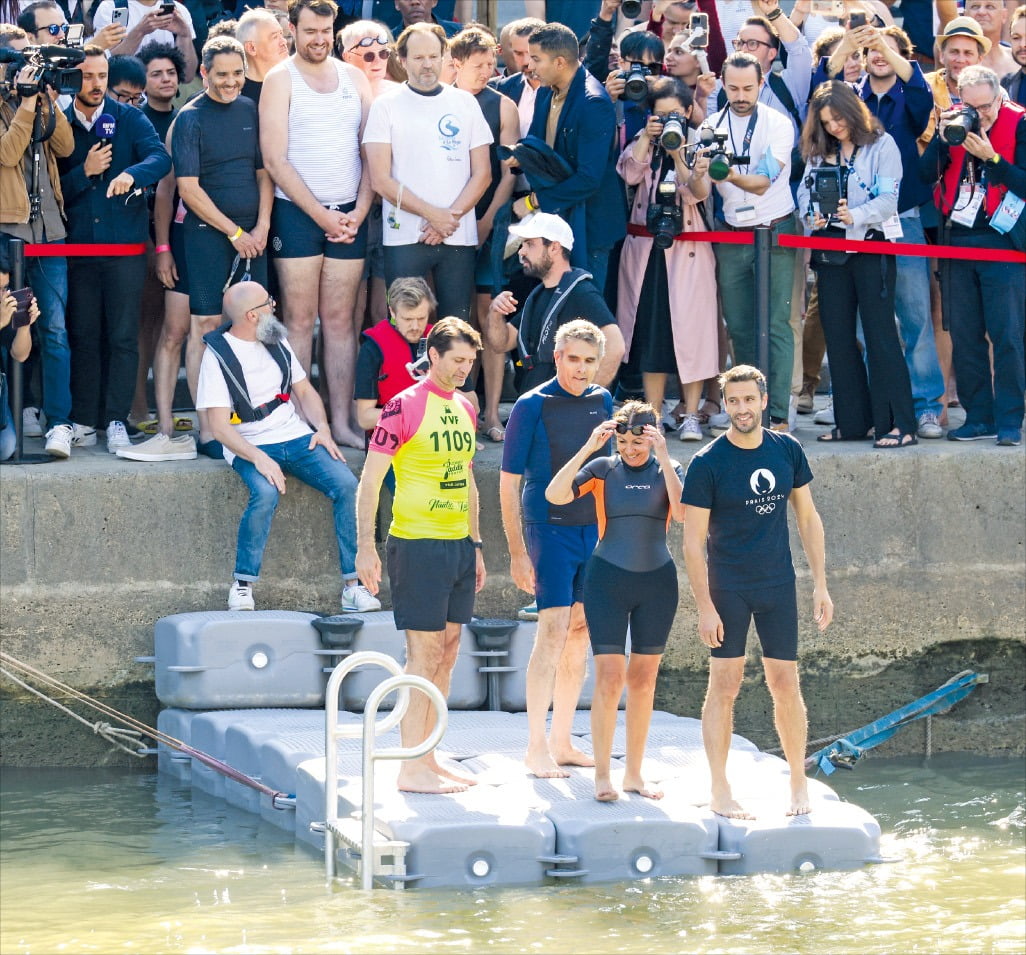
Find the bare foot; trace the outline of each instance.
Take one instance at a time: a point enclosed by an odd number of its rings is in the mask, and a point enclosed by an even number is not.
[[[615,788],[613,787],[609,778],[601,778],[596,775],[595,784],[595,800],[602,802],[612,802],[618,800],[619,794]]]
[[[552,756],[557,764],[561,766],[571,765],[581,767],[593,767],[595,764],[594,758],[583,752],[575,747],[571,746],[569,748],[557,750],[553,750]]]
[[[624,792],[635,793],[644,797],[655,800],[662,799],[664,795],[663,790],[653,789],[646,786],[641,778],[628,780],[625,776],[624,783]]]
[[[789,810],[787,812],[787,816],[795,816],[809,814],[811,811],[811,805],[807,789],[804,785],[801,788],[792,793],[792,798]]]
[[[365,436],[352,431],[342,431],[332,435],[337,445],[362,450],[366,447]]]
[[[534,751],[528,750],[524,761],[529,773],[538,778],[567,778],[571,775],[566,771],[560,769],[556,762],[547,750]]]
[[[728,796],[723,798],[714,797],[710,800],[709,807],[712,812],[723,817],[735,819],[755,819],[754,815],[746,810],[736,801],[732,797]]]
[[[432,759],[428,764],[430,768],[434,773],[447,778],[464,785],[464,788],[477,784],[478,780],[473,776],[469,774],[463,774],[452,771],[445,768]]]
[[[404,767],[398,778],[397,788],[402,792],[433,794],[444,794],[462,792],[468,789],[468,785],[455,782],[446,782],[437,775],[424,767]]]

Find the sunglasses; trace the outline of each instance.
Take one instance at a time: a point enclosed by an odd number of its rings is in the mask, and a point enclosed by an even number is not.
[[[346,52],[352,52],[360,48],[368,48],[375,44],[379,44],[387,48],[376,53],[369,51],[362,54],[362,58],[366,63],[371,63],[377,58],[382,60],[386,60],[391,56],[391,51],[388,47],[388,41],[377,37],[365,37],[349,48]]]
[[[52,24],[44,28],[51,36],[56,37],[60,36],[62,34],[67,34],[69,27],[67,23],[60,24]]]
[[[639,424],[635,424],[631,422],[617,422],[615,428],[617,434],[622,435],[629,433],[635,436],[643,436],[645,433],[645,428],[649,426],[654,426],[654,420],[648,420]]]

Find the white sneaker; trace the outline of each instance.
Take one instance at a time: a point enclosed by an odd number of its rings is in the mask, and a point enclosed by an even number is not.
[[[678,436],[681,441],[701,441],[703,438],[703,433],[696,414],[685,414],[678,430]]]
[[[342,591],[341,608],[343,612],[356,612],[360,613],[377,611],[381,609],[380,601],[358,582],[353,585],[344,587]]]
[[[42,437],[44,433],[43,426],[43,416],[41,410],[36,407],[24,407],[22,414],[22,435],[25,437]]]
[[[197,457],[196,443],[191,435],[172,437],[159,433],[137,445],[126,448],[118,448],[116,453],[119,458],[136,461],[153,462],[184,460],[191,460]]]
[[[113,420],[108,425],[106,430],[107,438],[107,449],[109,453],[116,454],[119,449],[127,449],[131,447],[131,443],[125,423],[121,421]]]
[[[46,434],[45,451],[53,457],[60,459],[66,459],[70,457],[72,444],[73,430],[67,423],[53,426]]]
[[[939,421],[939,417],[933,412],[924,412],[918,417],[917,426],[917,433],[918,437],[926,439],[937,439],[943,437],[944,433]]]
[[[788,419],[787,420],[789,432],[793,432],[796,428],[798,409],[798,396],[792,394],[789,399]]]
[[[728,414],[724,410],[710,416],[708,423],[710,429],[721,430],[727,430],[730,426],[730,419]]]
[[[821,425],[825,425],[832,426],[836,424],[835,420],[833,406],[831,397],[823,408],[814,415],[814,423]]]
[[[76,423],[72,423],[72,447],[79,447],[94,446],[97,442],[97,438],[96,429]]]
[[[228,609],[234,611],[251,610],[255,610],[255,604],[252,592],[252,585],[248,582],[235,580],[230,589],[228,597]]]

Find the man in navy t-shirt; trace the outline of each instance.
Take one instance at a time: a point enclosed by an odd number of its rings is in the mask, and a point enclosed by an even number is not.
[[[765,375],[753,366],[738,365],[720,377],[724,406],[731,422],[729,430],[693,457],[685,476],[682,499],[686,506],[684,546],[686,565],[699,614],[699,637],[711,650],[709,685],[703,709],[703,737],[712,776],[710,810],[730,818],[755,818],[734,799],[725,773],[733,722],[733,705],[743,678],[747,635],[753,615],[761,644],[766,681],[774,702],[775,723],[791,773],[790,816],[809,813],[810,804],[804,767],[807,737],[807,718],[797,672],[798,611],[787,521],[787,503],[792,507],[814,582],[813,611],[821,633],[832,621],[833,604],[826,587],[824,530],[809,488],[813,476],[801,445],[789,435],[762,428],[761,420],[768,401]]]

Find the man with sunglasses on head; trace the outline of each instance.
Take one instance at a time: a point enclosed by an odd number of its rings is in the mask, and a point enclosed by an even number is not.
[[[75,146],[71,154],[59,161],[70,243],[139,244],[139,254],[74,258],[69,261],[67,323],[72,356],[71,369],[72,418],[80,444],[96,444],[96,430],[105,426],[108,452],[130,448],[127,424],[136,384],[141,299],[147,263],[143,246],[149,235],[149,212],[145,193],[170,171],[171,161],[152,124],[140,110],[108,96],[108,61],[102,48],[89,45],[81,65],[82,87],[65,114],[72,127]],[[99,373],[106,357],[105,376]]]
[[[372,99],[369,83],[361,70],[332,56],[334,19],[338,9],[333,0],[294,0],[289,9],[290,25],[297,51],[267,75],[261,97],[261,146],[275,189],[271,229],[271,245],[284,304],[284,319],[304,368],[311,368],[314,325],[319,316],[324,355],[321,370],[326,379],[333,437],[342,445],[362,448],[365,440],[355,421],[353,386],[360,322],[354,310],[366,252],[368,214],[373,196],[361,148],[361,139]]]
[[[341,571],[343,612],[379,610],[381,605],[360,585],[356,571],[356,480],[331,436],[323,403],[287,341],[285,327],[275,318],[275,303],[261,283],[249,282],[232,286],[223,297],[223,313],[226,323],[204,337],[206,344],[199,375],[197,407],[206,413],[213,435],[224,447],[225,457],[249,490],[249,500],[239,525],[234,578],[228,597],[228,610],[254,610],[253,583],[259,580],[263,554],[280,496],[287,491],[286,473],[323,493],[331,501]]]

